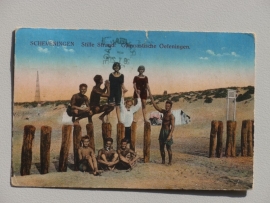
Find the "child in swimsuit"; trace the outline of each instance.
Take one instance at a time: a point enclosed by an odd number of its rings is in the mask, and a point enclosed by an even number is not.
[[[123,92],[127,92],[127,91],[124,85],[124,75],[119,72],[119,71],[121,68],[121,67],[120,63],[116,62],[115,62],[112,67],[112,69],[115,71],[109,75],[110,87],[110,95],[108,99],[108,101],[109,105],[113,105],[116,106],[116,111],[118,122],[119,123],[121,123],[120,118],[120,105],[122,94],[122,89],[123,91]]]
[[[133,97],[135,102],[135,106],[138,102],[138,98],[137,93],[139,89],[140,93],[142,107],[142,111],[144,120],[144,122],[147,122],[146,117],[146,104],[147,94],[147,90],[149,91],[150,88],[148,84],[148,80],[147,76],[143,75],[143,74],[145,71],[145,67],[143,66],[139,66],[138,69],[139,75],[134,77],[133,84],[134,89],[134,93]]]

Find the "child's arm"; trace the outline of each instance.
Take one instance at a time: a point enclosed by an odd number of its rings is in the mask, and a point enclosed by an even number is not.
[[[83,160],[82,159],[81,149],[79,148],[78,150],[79,160]]]
[[[141,101],[140,94],[140,90],[137,90],[136,92],[138,99],[138,100],[137,104],[133,107],[133,111],[134,113],[138,111],[141,107]]]

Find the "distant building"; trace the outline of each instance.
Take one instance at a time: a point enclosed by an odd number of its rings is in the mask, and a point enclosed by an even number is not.
[[[163,95],[167,95],[167,91],[165,90],[163,94]]]

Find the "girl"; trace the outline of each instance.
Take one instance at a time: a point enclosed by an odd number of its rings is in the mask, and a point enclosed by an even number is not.
[[[127,92],[127,91],[124,85],[124,75],[119,72],[119,71],[121,68],[121,67],[120,63],[116,62],[115,62],[112,67],[112,69],[115,71],[109,75],[110,87],[110,95],[108,99],[108,101],[109,105],[113,105],[116,106],[116,111],[118,122],[119,123],[121,123],[120,116],[120,106],[122,94],[122,89],[123,91],[123,92]]]
[[[133,97],[136,105],[138,101],[138,97],[137,94],[139,89],[141,100],[142,106],[142,110],[144,121],[145,122],[147,122],[146,117],[146,104],[147,94],[147,90],[150,91],[149,85],[148,84],[148,80],[147,76],[143,75],[143,74],[145,71],[145,67],[141,65],[138,68],[139,75],[134,77],[133,84],[134,89],[134,93]]]

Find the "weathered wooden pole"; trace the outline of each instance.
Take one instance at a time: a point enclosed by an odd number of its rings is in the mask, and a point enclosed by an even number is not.
[[[216,137],[218,129],[218,122],[217,120],[213,120],[211,123],[210,139],[209,157],[210,158],[215,157],[216,149]]]
[[[49,172],[50,158],[50,152],[51,140],[51,136],[52,128],[49,126],[42,126],[41,129],[40,146],[40,158],[41,170],[41,174],[45,174]]]
[[[247,155],[247,137],[249,125],[250,124],[246,121],[248,120],[244,120],[242,121],[241,136],[241,156],[242,156],[246,157]]]
[[[66,172],[67,170],[68,155],[70,146],[71,137],[72,125],[63,125],[62,128],[62,141],[60,153],[59,164],[59,172]]]
[[[74,170],[77,171],[79,170],[79,157],[78,150],[80,147],[81,143],[81,139],[82,135],[81,126],[79,125],[74,125],[73,130],[73,145],[74,161]]]
[[[150,160],[150,151],[151,139],[150,135],[151,137],[151,129],[150,122],[145,122],[144,125],[144,148],[143,152],[144,158],[144,163],[148,163]]]
[[[251,121],[253,120],[248,120],[248,124],[249,128],[248,126],[247,139],[247,156],[251,156],[252,158],[253,154],[253,143],[254,133],[254,129],[253,124],[255,123]]]
[[[133,120],[131,127],[131,138],[130,149],[134,151],[135,151],[136,139],[136,134],[137,126],[137,122],[134,122]]]
[[[102,133],[103,141],[103,145],[104,147],[106,143],[105,142],[106,138],[111,137],[112,127],[110,123],[102,123]]]
[[[90,139],[89,140],[89,147],[91,147],[95,153],[95,148],[94,133],[94,128],[92,123],[90,123],[86,125],[86,127],[87,135],[88,135]]]
[[[250,120],[252,121],[252,145],[254,149],[254,120]]]
[[[34,137],[36,128],[32,125],[25,125],[24,128],[23,142],[21,156],[21,165],[20,172],[21,176],[28,175],[30,175],[30,171],[32,162],[32,144]]]
[[[218,121],[218,127],[217,136],[217,140],[216,155],[219,159],[220,158],[222,157],[223,141],[222,142],[223,138],[223,123],[222,121]]]
[[[226,157],[235,157],[236,155],[236,130],[237,122],[235,121],[227,121],[227,136],[226,145],[226,149],[225,153]]]
[[[121,145],[121,141],[125,136],[125,128],[123,123],[118,123],[117,126],[117,149],[119,149]]]

